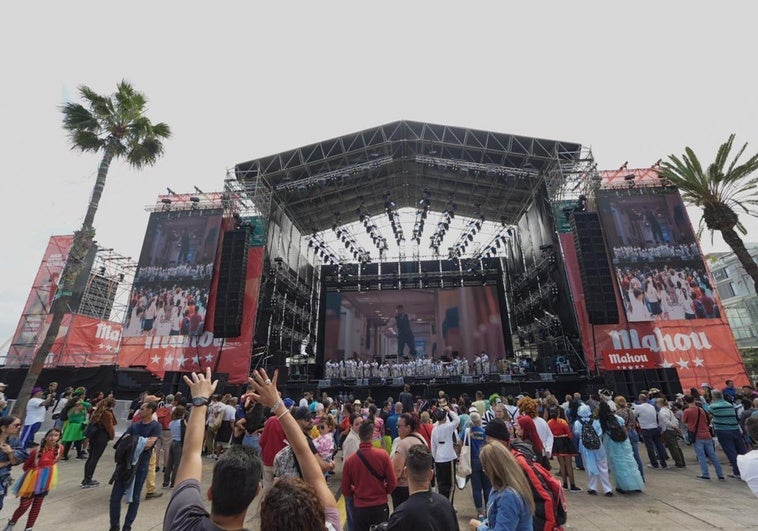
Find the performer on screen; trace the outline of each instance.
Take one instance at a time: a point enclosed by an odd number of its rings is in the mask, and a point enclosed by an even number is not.
[[[409,348],[409,354],[412,358],[416,356],[415,341],[408,314],[405,313],[403,305],[398,305],[396,308],[396,314],[395,318],[398,336],[397,341],[397,354],[399,359],[404,356],[405,345],[407,344]]]

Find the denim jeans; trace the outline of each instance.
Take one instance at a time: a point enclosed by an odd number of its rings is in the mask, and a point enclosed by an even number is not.
[[[634,430],[627,431],[628,434],[634,457],[641,475],[644,482],[644,468],[639,451],[639,435],[635,428]]]
[[[736,477],[740,475],[739,469],[737,465],[737,455],[744,455],[747,451],[743,437],[739,429],[734,429],[732,430],[715,430],[717,438],[728,460],[732,467],[733,473]]]
[[[659,464],[663,468],[667,468],[666,459],[666,450],[662,440],[660,428],[654,428],[652,429],[643,429],[643,437],[651,465],[655,468],[659,468]]]
[[[701,469],[701,477],[710,477],[710,474],[707,461],[710,460],[713,465],[718,477],[723,478],[724,474],[720,463],[716,454],[714,444],[712,439],[708,438],[709,439],[696,439],[693,445],[695,453]]]
[[[130,528],[136,518],[140,503],[142,488],[146,480],[149,466],[149,456],[142,455],[138,463],[134,479],[134,485],[132,501],[128,506],[123,528]],[[121,501],[129,485],[118,479],[117,478],[113,485],[110,500],[110,524],[112,528],[120,528]]]
[[[471,482],[473,501],[476,509],[482,511],[486,508],[491,488],[490,482],[482,468],[481,462],[472,460],[472,467]]]
[[[346,530],[349,531],[354,531],[354,518],[353,514],[354,504],[353,498],[345,497],[345,504],[347,521]]]

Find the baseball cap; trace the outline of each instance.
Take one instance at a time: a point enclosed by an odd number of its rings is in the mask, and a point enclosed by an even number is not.
[[[297,407],[291,410],[292,417],[296,420],[301,420],[312,419],[312,414],[309,408],[305,406]]]
[[[284,406],[288,409],[290,409],[294,404],[294,400],[290,398],[284,398],[283,401]]]
[[[485,434],[489,437],[502,441],[507,442],[510,440],[510,434],[506,425],[504,421],[498,418],[495,418],[487,423],[487,425],[485,428]]]
[[[37,386],[30,391],[30,395],[34,396],[33,395],[39,392],[43,392],[45,390],[41,387]]]
[[[353,404],[358,405],[362,405],[362,401],[359,399],[355,399],[353,403]]]

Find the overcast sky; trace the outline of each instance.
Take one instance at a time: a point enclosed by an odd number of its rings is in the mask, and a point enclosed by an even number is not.
[[[78,84],[109,94],[123,77],[150,98],[149,117],[173,127],[164,158],[153,168],[138,173],[114,162],[95,223],[98,242],[137,259],[147,222],[145,207],[167,188],[190,192],[194,184],[206,191],[221,189],[226,170],[236,163],[400,119],[413,120],[578,142],[591,147],[599,168],[645,167],[689,145],[707,162],[732,131],[758,151],[755,62],[757,5],[753,2],[521,2],[522,6],[493,7],[495,2],[247,2],[244,7],[226,7],[232,3],[147,2],[3,2],[0,11],[0,171],[4,203],[0,211],[0,345],[12,335],[50,234],[67,234],[80,226],[100,156],[70,151],[61,126],[60,103],[75,96]],[[708,239],[702,243],[706,252],[725,247]]]

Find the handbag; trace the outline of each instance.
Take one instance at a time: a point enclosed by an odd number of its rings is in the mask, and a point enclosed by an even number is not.
[[[464,478],[472,474],[471,456],[470,433],[470,428],[466,430],[462,447],[456,466],[456,475]]]
[[[96,423],[91,423],[86,426],[83,433],[84,437],[88,439],[93,438],[96,436],[99,430],[99,425]]]

